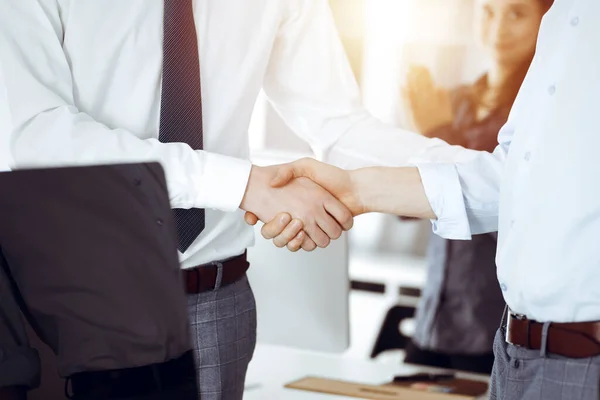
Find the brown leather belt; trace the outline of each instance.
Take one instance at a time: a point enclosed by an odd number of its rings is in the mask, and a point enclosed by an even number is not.
[[[197,294],[212,290],[214,290],[217,284],[219,266],[222,266],[221,270],[222,274],[219,287],[223,287],[234,283],[242,278],[246,273],[249,267],[249,263],[247,262],[246,251],[244,254],[222,262],[217,262],[183,270],[183,277],[187,294]]]
[[[571,358],[587,358],[600,355],[600,321],[594,322],[568,323],[551,323],[548,330],[546,352]],[[540,349],[542,344],[542,334],[543,324],[509,312],[506,334],[506,341],[511,344],[518,346],[536,350]]]

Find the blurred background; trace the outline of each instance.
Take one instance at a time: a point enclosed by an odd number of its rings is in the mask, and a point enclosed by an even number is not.
[[[387,123],[407,129],[413,129],[401,107],[400,92],[410,64],[418,64],[428,68],[436,82],[445,87],[455,87],[461,84],[474,81],[486,69],[486,60],[474,34],[474,0],[330,0],[339,31],[357,79],[361,87],[366,108],[376,117]],[[356,229],[352,236],[354,250],[382,252],[423,256],[430,224],[414,222],[402,223],[395,218],[379,215],[361,217],[361,229]],[[251,127],[251,144],[254,150],[264,149],[306,153],[310,153],[310,147],[298,138],[285,124],[262,95],[257,104]]]
[[[410,66],[414,64],[428,68],[435,82],[444,87],[451,88],[476,80],[486,68],[486,59],[475,34],[475,0],[330,0],[336,23],[357,79],[361,87],[365,106],[376,117],[387,123],[407,129],[415,129],[401,104],[401,90]],[[402,307],[401,315],[410,315],[419,297],[426,274],[426,251],[431,229],[430,221],[402,221],[395,216],[371,214],[358,217],[349,236],[351,293],[350,304],[351,346],[347,354],[354,357],[369,358],[377,354],[377,359],[383,362],[400,362],[403,356],[401,351],[378,352],[387,346],[402,347],[403,342],[394,337],[386,339],[382,330],[388,312],[398,305]],[[251,126],[251,146],[256,153],[265,150],[310,154],[309,146],[294,135],[268,103],[262,95],[257,103]],[[414,328],[412,318],[404,318],[400,324],[401,334],[410,336]],[[398,326],[393,319],[393,327]]]

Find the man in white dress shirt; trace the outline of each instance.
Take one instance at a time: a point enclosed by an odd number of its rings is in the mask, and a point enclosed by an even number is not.
[[[510,310],[496,337],[494,348],[496,358],[492,380],[492,399],[599,399],[600,394],[600,248],[598,241],[600,226],[600,188],[598,184],[600,140],[597,97],[600,92],[600,3],[594,0],[565,0],[556,2],[543,20],[536,55],[507,122],[499,134],[499,144],[493,153],[482,152],[469,161],[458,163],[427,163],[415,161],[416,168],[367,168],[348,172],[308,159],[280,170],[280,184],[293,177],[310,177],[339,198],[357,215],[366,212],[381,212],[432,219],[435,233],[450,239],[470,239],[472,235],[498,231],[497,272],[499,283]],[[291,229],[281,233],[283,227],[274,222],[266,227],[265,234],[282,245],[293,239],[296,231]]]
[[[347,168],[381,164],[400,167],[409,157],[428,151],[428,157],[450,158],[464,153],[434,140],[385,126],[362,109],[359,92],[334,25],[327,0],[267,0],[259,2],[236,0],[0,0],[0,72],[5,75],[11,126],[9,130],[13,167],[154,161],[159,160],[165,169],[172,207],[177,210],[180,239],[180,258],[185,274],[202,399],[241,399],[244,377],[254,349],[256,316],[253,295],[246,278],[245,249],[253,243],[253,230],[243,222],[243,209],[268,222],[283,210],[304,221],[305,236],[298,240],[306,251],[326,245],[351,226],[351,214],[334,197],[307,179],[278,190],[268,186],[277,168],[259,168],[249,163],[248,125],[257,96],[262,88],[288,125],[328,161]]]

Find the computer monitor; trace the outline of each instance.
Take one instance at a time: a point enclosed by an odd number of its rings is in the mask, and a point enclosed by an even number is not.
[[[248,276],[256,297],[258,318],[258,342],[263,343],[281,345],[323,352],[342,352],[349,347],[349,301],[348,242],[346,233],[325,249],[318,249],[313,252],[300,251],[296,253],[275,247],[272,242],[264,239],[260,234],[261,223],[256,226],[256,245],[248,250],[248,255],[251,266]],[[280,153],[262,153],[252,156],[253,162],[257,165],[269,165],[294,160],[297,156]]]

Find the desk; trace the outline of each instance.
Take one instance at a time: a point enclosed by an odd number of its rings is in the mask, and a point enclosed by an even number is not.
[[[419,371],[440,371],[436,370],[406,365],[392,365],[357,359],[353,359],[339,355],[312,352],[277,346],[258,344],[253,360],[250,365],[246,381],[244,400],[357,400],[353,398],[323,394],[284,388],[285,384],[310,375],[328,378],[346,380],[370,384],[380,384],[391,380],[394,375],[415,373]],[[487,379],[479,375],[460,374],[460,376],[481,380]]]

